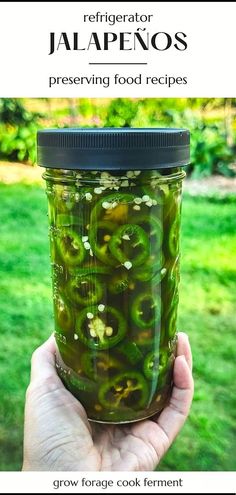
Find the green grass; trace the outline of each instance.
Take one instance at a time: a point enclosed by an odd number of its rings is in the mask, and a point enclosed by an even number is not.
[[[232,202],[212,202],[202,199],[185,197],[183,204],[181,278],[179,320],[179,329],[188,331],[192,345],[194,360],[195,394],[190,416],[183,430],[159,467],[160,470],[236,470],[236,447],[234,439],[236,431],[236,401],[235,397],[236,369],[235,335],[236,327],[235,309],[236,305],[236,205]],[[32,351],[51,333],[53,326],[48,240],[47,235],[46,198],[40,186],[10,185],[0,185],[1,210],[0,257],[1,276],[0,281],[0,304],[1,326],[0,364],[1,388],[0,417],[0,470],[17,470],[21,469],[24,395],[29,378],[30,359]]]

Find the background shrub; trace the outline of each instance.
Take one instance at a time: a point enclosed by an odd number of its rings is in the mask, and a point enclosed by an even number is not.
[[[189,128],[191,132],[191,163],[187,172],[195,178],[218,173],[227,176],[234,176],[236,172],[236,160],[235,156],[236,148],[236,99],[212,98],[180,98],[156,99],[152,98],[136,99],[126,98],[104,99],[90,99],[86,98],[78,99],[12,99],[0,99],[0,158],[34,164],[36,160],[35,142],[37,130],[42,127],[152,127],[180,127]]]

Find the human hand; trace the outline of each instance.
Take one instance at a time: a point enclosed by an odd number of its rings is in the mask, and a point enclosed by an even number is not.
[[[107,425],[89,422],[85,410],[78,400],[65,388],[57,374],[55,366],[55,354],[56,346],[54,336],[48,340],[34,352],[32,359],[31,378],[26,397],[24,440],[24,454],[23,471],[153,471],[170,446],[181,429],[188,415],[193,395],[192,360],[191,351],[187,335],[179,332],[178,336],[177,355],[174,366],[174,386],[169,403],[158,417],[154,417],[134,423],[123,425]]]

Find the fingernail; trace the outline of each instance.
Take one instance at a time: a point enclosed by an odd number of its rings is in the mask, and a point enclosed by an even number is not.
[[[189,341],[189,337],[188,334],[183,331],[178,331],[177,335],[181,334],[184,335]]]

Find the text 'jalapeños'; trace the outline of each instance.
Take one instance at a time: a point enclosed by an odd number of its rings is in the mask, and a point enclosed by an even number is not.
[[[137,32],[121,32],[117,33],[111,32],[98,33],[94,32],[90,33],[86,39],[77,32],[70,33],[62,32],[58,33],[54,32],[50,32],[50,45],[49,56],[59,50],[72,51],[89,51],[87,50],[108,51],[110,48],[115,47],[121,51],[129,51],[154,49],[158,51],[165,51],[171,48],[181,51],[185,51],[188,45],[186,41],[187,35],[183,32],[178,32],[171,34],[161,31],[157,32],[153,34],[146,32],[146,28],[137,28]]]

